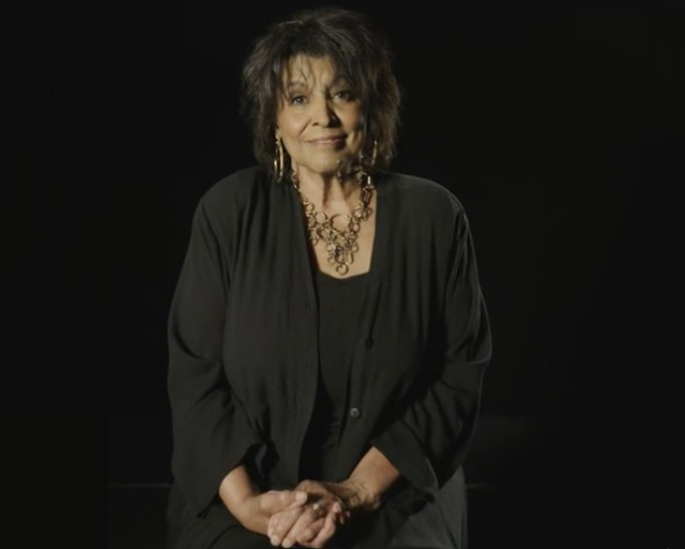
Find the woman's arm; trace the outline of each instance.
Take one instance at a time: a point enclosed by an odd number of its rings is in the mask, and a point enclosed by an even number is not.
[[[241,523],[247,529],[262,534],[267,534],[269,520],[274,513],[302,506],[307,501],[307,496],[304,492],[286,490],[261,493],[250,477],[246,467],[241,464],[230,471],[223,480],[219,488],[219,496],[228,509]]]
[[[241,464],[233,469],[223,480],[219,488],[219,495],[222,500],[228,509],[234,516],[238,517],[241,509],[249,499],[258,496],[260,492],[253,482],[249,475],[245,466]]]
[[[387,457],[422,495],[427,500],[435,498],[439,490],[453,475],[463,460],[472,439],[480,404],[483,375],[492,355],[492,341],[487,311],[480,286],[474,245],[467,216],[459,201],[450,194],[453,211],[449,260],[449,271],[444,291],[443,312],[440,325],[443,351],[432,359],[437,362],[426,366],[426,370],[435,370],[436,374],[412,400],[405,403],[404,409],[368,441]]]
[[[170,307],[168,322],[168,348],[169,352],[168,391],[172,415],[174,449],[172,461],[172,472],[190,508],[197,517],[203,515],[213,502],[223,479],[234,468],[240,464],[250,449],[262,443],[260,436],[251,426],[241,402],[236,398],[224,373],[223,348],[223,334],[229,282],[229,275],[226,257],[227,237],[216,230],[218,212],[215,204],[205,196],[199,203],[194,213],[189,243]]]
[[[383,496],[401,475],[399,471],[385,456],[382,452],[372,446],[359,462],[348,479],[341,484],[351,489],[343,500],[350,511],[360,510],[369,511],[375,510],[380,506]]]

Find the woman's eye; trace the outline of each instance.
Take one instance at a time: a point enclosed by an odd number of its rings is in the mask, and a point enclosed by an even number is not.
[[[342,91],[338,91],[335,95],[336,97],[345,100],[350,100],[352,96],[351,92],[348,90],[340,90]]]
[[[304,103],[306,99],[303,95],[295,95],[297,96],[292,96],[290,99],[291,104],[295,105],[299,105]]]

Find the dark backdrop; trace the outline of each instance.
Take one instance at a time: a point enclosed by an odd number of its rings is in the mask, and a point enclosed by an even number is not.
[[[464,204],[472,222],[482,282],[493,328],[494,356],[484,384],[483,417],[466,468],[471,486],[526,488],[527,493],[589,507],[597,516],[670,520],[675,495],[676,443],[682,416],[682,212],[685,57],[682,47],[683,13],[672,7],[620,2],[582,6],[568,2],[489,2],[468,9],[437,2],[388,7],[379,2],[338,3],[369,12],[380,20],[395,47],[398,76],[404,90],[403,124],[395,169],[430,177],[454,191]],[[207,10],[189,5],[178,9],[53,8],[8,19],[3,49],[11,85],[11,190],[29,189],[35,208],[49,207],[40,217],[41,246],[50,267],[47,285],[44,261],[37,260],[37,279],[50,298],[45,324],[46,369],[52,412],[107,413],[109,483],[169,483],[170,425],[165,386],[166,358],[165,324],[169,303],[187,244],[192,212],[200,196],[221,177],[253,162],[247,131],[237,117],[238,76],[250,43],[271,20],[310,3],[252,3]]]

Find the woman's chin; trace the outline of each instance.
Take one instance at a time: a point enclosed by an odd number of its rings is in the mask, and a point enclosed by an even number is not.
[[[349,173],[352,167],[353,157],[338,155],[316,161],[311,163],[307,166],[301,166],[314,175],[322,177],[330,177],[339,175],[341,172],[345,173]]]

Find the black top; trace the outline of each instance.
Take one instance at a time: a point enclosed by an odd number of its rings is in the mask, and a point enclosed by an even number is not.
[[[319,312],[299,193],[290,185],[282,184],[261,167],[243,169],[217,182],[202,196],[195,210],[187,251],[170,306],[168,322],[169,365],[168,386],[173,425],[173,493],[168,514],[170,523],[181,535],[176,549],[206,549],[217,539],[236,531],[238,522],[217,497],[218,488],[225,475],[242,461],[251,466],[265,489],[291,489],[302,479],[299,471],[307,428],[314,416],[319,365]],[[381,451],[399,470],[403,478],[362,526],[356,527],[354,549],[382,548],[412,513],[433,507],[462,462],[471,441],[478,413],[483,375],[492,353],[487,311],[480,287],[470,223],[459,199],[444,186],[424,178],[383,171],[373,176],[377,194],[375,239],[370,269],[361,300],[358,329],[352,337],[348,377],[344,393],[346,415],[340,429],[332,481],[346,479],[372,445]]]
[[[302,478],[330,480],[335,473],[335,460],[340,432],[346,414],[345,391],[349,373],[349,364],[356,330],[360,323],[360,310],[364,287],[368,273],[342,278],[332,277],[315,268],[316,274],[315,278],[319,315],[319,378],[314,410],[308,431],[305,439],[300,472]]]

